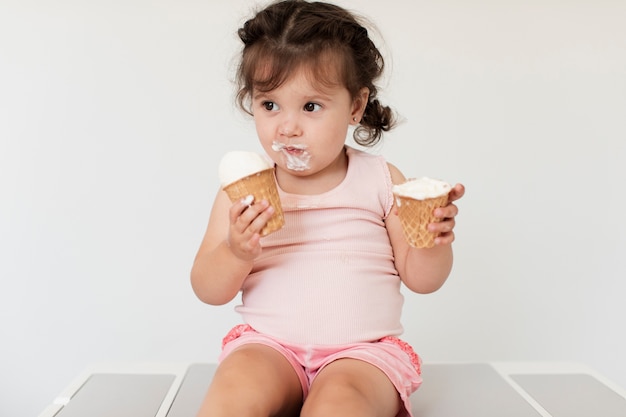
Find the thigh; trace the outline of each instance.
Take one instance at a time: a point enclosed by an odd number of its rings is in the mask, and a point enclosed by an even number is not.
[[[371,364],[358,359],[344,358],[332,362],[325,366],[314,379],[302,410],[301,417],[309,417],[339,415],[346,417],[353,416],[392,417],[396,416],[401,406],[401,399],[395,387],[383,371]]]
[[[217,417],[238,415],[279,416],[297,416],[302,403],[302,390],[300,381],[291,364],[281,353],[266,345],[250,343],[239,347],[222,360],[216,371],[198,416],[207,417]]]

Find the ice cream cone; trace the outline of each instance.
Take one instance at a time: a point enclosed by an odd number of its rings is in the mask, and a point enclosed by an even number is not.
[[[396,194],[396,201],[398,208],[398,215],[402,225],[404,234],[408,242],[412,247],[419,248],[430,248],[435,245],[434,241],[438,234],[430,232],[427,228],[429,223],[438,222],[443,219],[434,216],[433,212],[436,208],[446,206],[448,199],[447,194],[438,197],[419,200]]]
[[[267,200],[275,210],[273,215],[261,231],[261,236],[265,236],[283,227],[284,223],[284,217],[276,183],[274,173],[274,169],[270,168],[247,176],[223,187],[224,190],[228,195],[232,202],[243,199],[250,195],[254,197],[254,201]]]

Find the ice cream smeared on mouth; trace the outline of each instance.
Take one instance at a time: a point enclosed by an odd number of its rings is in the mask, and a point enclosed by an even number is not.
[[[282,154],[287,168],[294,171],[303,171],[309,169],[309,162],[311,158],[310,153],[306,150],[307,146],[302,144],[297,144],[289,145],[275,141],[274,141],[272,145],[273,150]]]

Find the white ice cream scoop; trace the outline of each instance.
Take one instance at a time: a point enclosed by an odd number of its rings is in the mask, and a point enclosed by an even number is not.
[[[272,168],[272,164],[265,158],[258,153],[246,151],[230,151],[223,156],[219,164],[218,173],[220,182],[223,187],[232,183],[240,179],[259,172]]]
[[[418,200],[422,200],[439,197],[443,195],[447,195],[451,189],[451,185],[445,182],[425,177],[409,180],[401,184],[394,185],[392,190],[394,194]]]

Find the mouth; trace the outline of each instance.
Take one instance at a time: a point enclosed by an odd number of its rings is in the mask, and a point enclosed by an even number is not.
[[[281,150],[284,152],[290,153],[289,154],[297,156],[302,155],[305,151],[305,149],[301,147],[289,146],[286,147]]]
[[[284,151],[286,151],[290,153],[297,152],[302,152],[306,150],[307,146],[303,144],[297,144],[289,145],[275,141],[274,141],[272,145],[272,149],[277,152]]]
[[[308,164],[311,156],[307,150],[307,146],[303,144],[297,144],[289,145],[275,141],[274,141],[271,149],[282,154],[286,165],[288,169],[296,171],[301,171],[309,169],[309,165]]]

